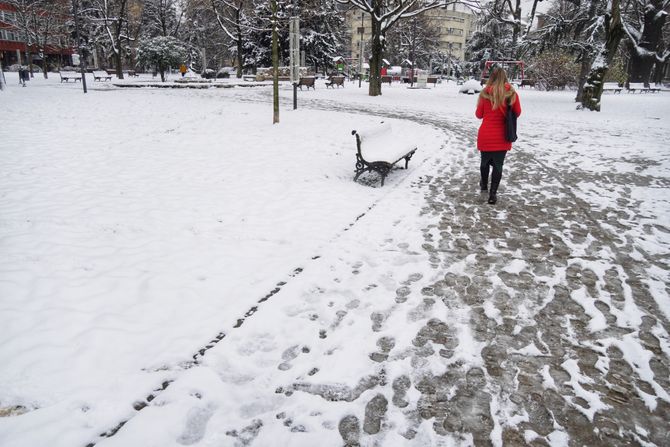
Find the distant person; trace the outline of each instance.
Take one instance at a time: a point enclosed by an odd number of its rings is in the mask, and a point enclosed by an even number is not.
[[[502,176],[504,160],[507,152],[511,149],[512,143],[505,139],[505,114],[509,103],[517,118],[521,113],[520,101],[518,95],[508,82],[505,69],[495,67],[479,97],[475,116],[483,120],[478,132],[477,141],[477,147],[481,155],[480,173],[481,171],[480,187],[482,192],[489,190],[488,204],[493,204],[497,203],[497,192]],[[490,168],[492,168],[492,180],[489,188],[488,183]]]
[[[179,70],[181,74],[182,78],[184,77],[187,71],[187,68],[185,64],[181,64]]]

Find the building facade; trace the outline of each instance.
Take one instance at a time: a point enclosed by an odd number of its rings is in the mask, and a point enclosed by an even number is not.
[[[38,11],[32,16],[37,18],[32,20],[30,28],[23,25],[22,13],[8,3],[0,2],[0,59],[4,68],[16,64],[27,65],[31,63],[37,66],[51,68],[72,65],[72,55],[74,51],[65,25],[69,17],[49,11]],[[48,21],[50,22],[48,27],[44,24]],[[41,30],[49,30],[48,35],[46,31]]]
[[[475,30],[476,22],[476,15],[468,8],[460,4],[454,4],[446,8],[437,8],[424,13],[438,34],[439,50],[453,60],[461,62],[465,60],[465,47]],[[346,14],[350,38],[350,47],[347,59],[353,66],[357,66],[362,49],[364,63],[368,62],[371,37],[370,16],[357,9],[350,9]],[[417,67],[426,69],[430,67]]]

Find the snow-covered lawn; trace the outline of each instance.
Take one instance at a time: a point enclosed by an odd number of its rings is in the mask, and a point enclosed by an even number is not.
[[[0,418],[0,446],[135,445],[239,445],[256,440],[255,445],[342,445],[338,420],[351,411],[348,398],[327,406],[322,393],[354,393],[375,349],[389,352],[368,333],[376,317],[354,318],[356,308],[373,316],[385,298],[418,292],[441,273],[425,242],[431,223],[424,208],[430,180],[446,174],[465,179],[463,194],[477,187],[475,96],[458,94],[454,83],[423,90],[387,85],[381,98],[371,98],[353,82],[333,91],[318,80],[316,90],[299,93],[299,110],[290,110],[291,89],[282,87],[281,123],[274,126],[268,87],[217,89],[130,89],[89,82],[89,94],[82,94],[80,85],[36,78],[22,89],[8,72],[9,90],[0,93],[0,388],[0,411],[14,415]],[[521,91],[520,139],[509,159],[497,220],[507,221],[505,191],[520,183],[534,192],[557,181],[550,176],[518,178],[524,159],[538,163],[536,172],[558,172],[575,180],[569,197],[602,227],[618,234],[620,244],[635,256],[656,258],[644,277],[665,325],[670,317],[668,282],[670,153],[666,150],[670,134],[665,118],[670,105],[670,94],[605,96],[602,113],[576,112],[572,92]],[[383,121],[391,122],[398,139],[416,142],[419,149],[406,170],[392,172],[383,189],[352,182],[355,146],[351,131]],[[408,344],[424,322],[388,311],[387,330],[398,346]],[[481,344],[468,330],[462,325],[454,359],[470,366],[481,366]],[[407,357],[384,372],[391,379],[404,368],[418,368],[438,374],[445,367],[437,358],[417,366]],[[407,439],[395,434],[404,423],[395,414],[387,421],[385,445],[402,445]],[[428,420],[416,427],[415,445],[435,444]],[[596,306],[584,304],[594,330],[608,324]],[[320,391],[309,379],[317,368],[319,383],[342,384],[343,389]],[[511,260],[504,273],[518,276],[526,267],[526,259]],[[656,330],[666,356],[670,351],[666,325]],[[315,416],[314,422],[286,423],[286,414]],[[457,309],[439,316],[467,322],[467,312]],[[127,419],[131,422],[109,439],[98,437]],[[634,306],[627,301],[628,326],[638,327]],[[588,244],[569,247],[573,257],[586,257]],[[292,401],[280,384],[309,397]],[[503,321],[492,304],[484,307],[492,320]],[[306,340],[327,338],[328,346],[317,349]],[[407,399],[416,405],[417,390],[410,389]],[[452,194],[447,200],[475,206]],[[527,202],[526,209],[543,208],[543,203]],[[578,369],[570,375],[576,385],[580,379]],[[138,412],[142,400],[151,407]],[[315,361],[316,352],[331,352]]]

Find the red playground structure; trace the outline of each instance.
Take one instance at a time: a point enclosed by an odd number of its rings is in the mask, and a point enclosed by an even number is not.
[[[485,62],[485,66],[482,72],[481,79],[481,84],[484,85],[487,81],[490,75],[491,71],[494,67],[503,67],[506,71],[510,82],[522,85],[524,84],[524,61],[495,61],[489,60]]]

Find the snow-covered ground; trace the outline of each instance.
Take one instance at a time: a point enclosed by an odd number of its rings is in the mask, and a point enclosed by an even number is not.
[[[669,94],[606,95],[601,113],[576,111],[572,92],[521,91],[520,139],[509,156],[498,205],[489,208],[477,191],[475,96],[459,95],[453,83],[422,90],[385,85],[383,97],[371,98],[354,83],[332,90],[318,80],[316,90],[299,92],[299,110],[291,110],[291,89],[283,85],[281,123],[273,126],[270,88],[132,89],[89,81],[89,94],[82,94],[80,85],[36,78],[22,89],[8,72],[9,89],[0,95],[0,417],[0,445],[22,446],[319,445],[445,445],[542,441],[555,446],[615,439],[661,446],[668,438],[670,327],[669,273],[670,155],[667,151]],[[352,131],[383,121],[391,122],[396,136],[420,147],[406,171],[394,171],[381,189],[370,174],[363,183],[351,182],[355,158]],[[553,389],[559,398],[536,402]]]

